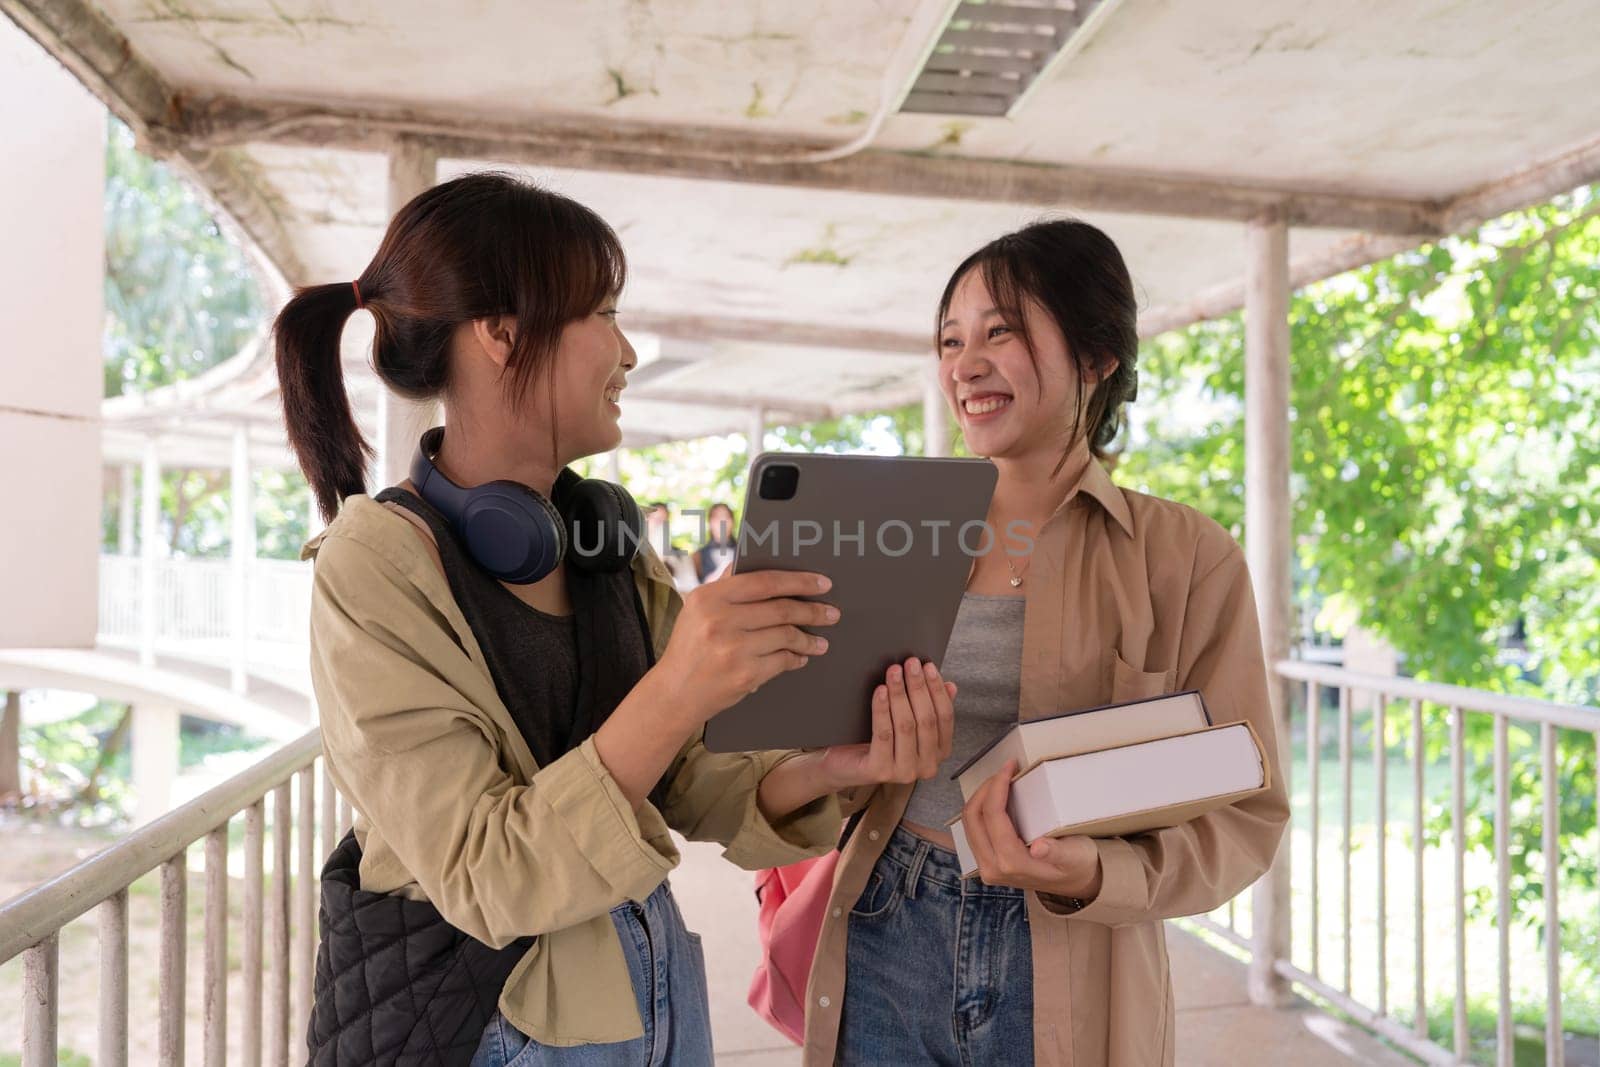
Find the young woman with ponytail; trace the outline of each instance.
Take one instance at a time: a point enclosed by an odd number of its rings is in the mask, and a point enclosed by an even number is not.
[[[704,722],[768,680],[826,652],[826,641],[805,632],[837,620],[818,574],[736,574],[681,597],[650,548],[620,548],[594,518],[638,522],[621,487],[579,480],[566,465],[619,444],[618,399],[636,359],[616,320],[626,263],[615,233],[586,207],[508,176],[477,174],[438,185],[401,209],[360,278],[302,289],[277,317],[276,354],[289,437],[330,525],[305,548],[316,561],[311,622],[312,670],[330,775],[358,812],[355,828],[327,862],[310,1049],[313,1063],[711,1064],[705,969],[698,938],[685,929],[665,879],[679,858],[667,830],[725,845],[727,859],[749,870],[791,863],[834,847],[840,832],[839,791],[930,775],[949,751],[952,687],[917,660],[892,669],[873,699],[874,741],[815,753],[710,754],[699,741]],[[433,431],[409,481],[366,497],[367,448],[350,408],[341,367],[341,331],[358,308],[376,319],[373,365],[386,386],[408,397],[441,399],[447,431]],[[558,533],[553,563],[505,581],[493,560],[507,529],[468,528],[434,487],[511,495]]]

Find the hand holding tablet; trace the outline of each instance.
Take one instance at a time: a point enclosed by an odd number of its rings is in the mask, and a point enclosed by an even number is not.
[[[672,689],[682,698],[680,707],[696,725],[704,722],[783,672],[797,670],[828,650],[828,639],[800,628],[804,626],[820,631],[834,625],[840,617],[838,609],[827,603],[798,598],[825,595],[832,583],[825,576],[804,572],[767,571],[726,577],[703,585],[688,594],[659,665],[676,681]]]
[[[994,465],[982,460],[766,453],[753,463],[733,574],[724,583],[775,572],[826,574],[833,582],[825,599],[840,609],[840,619],[827,631],[828,653],[803,667],[771,672],[759,688],[706,722],[705,745],[714,752],[869,745],[874,737],[876,694],[881,686],[892,728],[897,708],[916,716],[915,687],[896,695],[891,668],[943,659],[973,558],[992,534],[984,523],[996,478]]]

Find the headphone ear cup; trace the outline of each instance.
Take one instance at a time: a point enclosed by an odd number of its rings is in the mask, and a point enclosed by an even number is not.
[[[599,479],[586,479],[573,486],[564,501],[571,530],[570,539],[577,547],[573,557],[574,565],[586,571],[609,572],[621,570],[630,564],[636,555],[643,536],[643,516],[630,493],[617,484]]]
[[[471,489],[457,526],[474,560],[497,579],[515,584],[532,584],[549,575],[560,565],[567,552],[567,532],[560,513],[542,495],[512,481],[496,481]]]

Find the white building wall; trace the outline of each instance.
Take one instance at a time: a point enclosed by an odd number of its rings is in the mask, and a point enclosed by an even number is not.
[[[0,308],[0,647],[85,646],[93,643],[96,623],[101,484],[98,412],[102,393],[104,109],[94,97],[10,21],[0,17]]]

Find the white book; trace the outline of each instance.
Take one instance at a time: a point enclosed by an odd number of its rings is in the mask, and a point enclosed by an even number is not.
[[[1174,736],[1038,762],[1013,779],[1008,810],[1019,837],[1029,843],[1046,836],[1120,836],[1175,826],[1268,787],[1269,769],[1252,726],[1242,721]],[[976,874],[977,866],[959,816],[949,825],[964,875]]]
[[[965,800],[969,800],[982,783],[1000,771],[1007,761],[1015,759],[1019,768],[1025,768],[1046,759],[1106,749],[1202,729],[1210,724],[1209,714],[1198,691],[1190,690],[1154,698],[1073,711],[1018,723],[974,756],[954,774]]]

